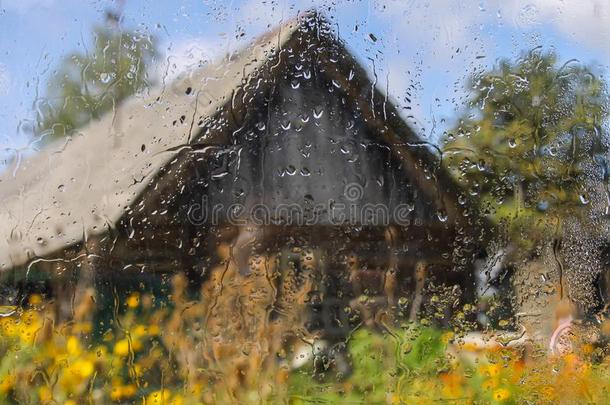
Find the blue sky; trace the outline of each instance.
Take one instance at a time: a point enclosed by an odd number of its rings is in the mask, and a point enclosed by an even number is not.
[[[591,65],[602,75],[610,65],[610,2],[603,0],[488,0],[366,0],[325,1],[251,0],[166,0],[160,1],[124,0],[124,27],[146,31],[158,38],[162,55],[155,63],[157,72],[165,71],[169,64],[170,75],[216,58],[225,52],[244,46],[258,34],[308,8],[315,7],[323,9],[344,41],[370,73],[374,68],[382,88],[388,88],[390,95],[419,132],[434,142],[464,108],[466,79],[474,72],[492,67],[501,58],[515,58],[520,52],[539,46],[556,51],[563,62],[574,58]],[[27,152],[30,148],[27,127],[36,108],[35,100],[44,97],[47,80],[64,55],[91,45],[91,27],[103,22],[105,10],[116,7],[117,1],[91,0],[0,0],[0,150]],[[237,32],[246,34],[236,40]],[[371,32],[378,40],[371,40]]]

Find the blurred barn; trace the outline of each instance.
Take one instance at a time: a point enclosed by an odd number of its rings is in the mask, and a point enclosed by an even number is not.
[[[117,290],[145,286],[165,294],[158,281],[183,271],[192,294],[202,289],[211,303],[207,311],[226,310],[215,315],[219,329],[232,330],[230,315],[244,310],[236,302],[255,303],[260,298],[261,311],[250,312],[275,321],[291,317],[302,319],[302,334],[315,334],[329,340],[341,340],[357,323],[430,316],[444,323],[474,299],[473,263],[489,233],[489,227],[468,206],[468,196],[441,167],[439,151],[412,132],[387,96],[377,89],[378,79],[367,74],[319,15],[309,13],[258,38],[251,45],[213,64],[185,73],[175,81],[127,101],[110,114],[21,162],[0,177],[0,266],[3,285],[23,289],[39,285],[56,299],[59,313],[69,313],[70,300],[91,285],[99,292],[98,303],[110,302]]]

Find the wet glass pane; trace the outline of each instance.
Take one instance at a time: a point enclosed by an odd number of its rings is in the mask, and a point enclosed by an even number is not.
[[[610,399],[610,223],[608,88],[610,5],[600,1],[299,1],[108,1],[0,0],[0,403],[64,404],[385,403],[607,403]]]

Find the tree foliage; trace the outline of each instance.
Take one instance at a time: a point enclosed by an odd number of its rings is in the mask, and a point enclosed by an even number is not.
[[[598,169],[608,148],[602,125],[608,116],[605,83],[589,69],[572,60],[559,66],[556,55],[535,50],[524,55],[514,63],[504,60],[493,70],[474,77],[470,81],[472,94],[468,110],[453,131],[449,132],[443,141],[445,164],[469,189],[471,194],[479,196],[492,218],[499,221],[508,217],[519,226],[519,217],[530,225],[546,222],[540,218],[558,218],[578,211],[589,204],[588,182]]]
[[[147,34],[135,31],[123,30],[120,26],[118,17],[109,13],[106,24],[93,28],[93,49],[73,53],[64,59],[49,82],[46,97],[38,111],[37,122],[34,131],[36,135],[48,137],[45,141],[68,135],[74,130],[99,117],[116,107],[125,98],[146,88],[149,84],[147,69],[156,56],[154,39]]]

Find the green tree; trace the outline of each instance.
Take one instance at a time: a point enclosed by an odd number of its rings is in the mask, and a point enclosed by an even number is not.
[[[562,217],[585,213],[590,201],[589,181],[599,167],[607,148],[603,125],[608,115],[605,84],[591,70],[573,61],[558,66],[556,55],[535,50],[524,55],[514,63],[503,60],[495,70],[472,77],[470,83],[472,95],[468,109],[454,130],[448,133],[443,141],[444,163],[459,180],[466,184],[471,194],[476,195],[493,220],[508,222],[511,236],[520,243],[531,244],[548,231],[550,223],[560,226]]]
[[[34,131],[35,135],[46,137],[44,142],[68,135],[74,130],[99,117],[116,107],[125,98],[146,88],[150,84],[147,72],[147,68],[156,56],[155,44],[152,37],[142,32],[123,30],[120,25],[120,16],[107,12],[106,24],[94,27],[93,34],[94,45],[92,51],[75,52],[64,59],[48,84],[47,92],[38,114]]]

